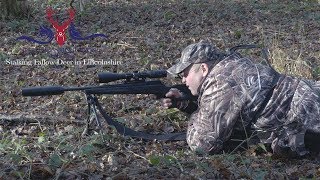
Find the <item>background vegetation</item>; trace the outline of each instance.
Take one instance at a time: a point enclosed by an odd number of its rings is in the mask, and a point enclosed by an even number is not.
[[[320,72],[319,60],[320,56],[320,41],[319,37],[320,21],[320,2],[316,0],[295,1],[283,0],[264,1],[246,0],[229,1],[167,0],[141,1],[137,0],[113,0],[85,1],[84,11],[77,11],[75,26],[84,35],[95,33],[103,33],[108,35],[108,39],[96,39],[83,42],[73,42],[67,33],[67,42],[61,49],[54,41],[47,45],[39,45],[24,41],[17,41],[16,38],[22,35],[37,37],[40,25],[50,26],[45,17],[45,9],[49,6],[58,11],[55,17],[62,21],[67,17],[68,2],[56,0],[43,1],[29,0],[27,6],[31,8],[20,16],[14,13],[10,15],[2,10],[0,53],[0,172],[0,179],[101,179],[109,177],[113,179],[169,178],[190,179],[212,179],[216,178],[231,179],[280,179],[319,178],[320,174],[319,157],[312,157],[301,160],[275,157],[262,145],[252,146],[247,149],[233,154],[227,153],[205,157],[197,156],[190,151],[185,142],[145,142],[120,136],[106,124],[102,134],[94,129],[89,136],[81,137],[86,116],[86,103],[83,94],[79,92],[67,93],[61,96],[39,97],[21,97],[21,87],[47,85],[82,86],[96,84],[97,73],[106,71],[117,72],[128,72],[169,68],[179,56],[182,49],[189,44],[204,39],[209,39],[221,49],[227,49],[238,44],[258,44],[269,48],[269,57],[273,66],[280,72],[305,78],[319,80]],[[108,95],[99,97],[107,111],[119,121],[134,129],[158,132],[185,131],[187,117],[174,109],[164,110],[151,97],[142,95]],[[20,60],[27,61],[41,60],[52,61],[59,59],[65,61],[82,60],[91,58],[98,60],[112,60],[122,62],[117,66],[71,66],[63,65],[41,66],[25,66],[9,65],[8,61]],[[242,51],[247,55],[261,61],[260,51]],[[177,80],[168,78],[163,80],[167,85],[177,83]],[[4,0],[1,0],[1,8],[4,8]],[[74,5],[79,10],[77,0]]]

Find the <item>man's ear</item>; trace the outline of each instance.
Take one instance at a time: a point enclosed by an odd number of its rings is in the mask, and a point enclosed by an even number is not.
[[[200,68],[202,72],[202,76],[205,77],[209,72],[209,68],[207,64],[206,63],[202,63],[200,66]]]

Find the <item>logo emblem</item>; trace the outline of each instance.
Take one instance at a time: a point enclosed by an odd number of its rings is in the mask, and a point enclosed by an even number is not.
[[[107,37],[107,36],[103,34],[94,34],[83,37],[82,37],[80,33],[75,27],[74,23],[73,23],[75,16],[75,9],[71,8],[68,9],[69,18],[66,20],[61,24],[60,24],[55,20],[54,20],[52,16],[54,13],[53,9],[49,8],[48,7],[46,11],[47,19],[55,30],[54,34],[51,29],[44,26],[40,26],[40,36],[46,36],[47,41],[40,41],[28,36],[21,36],[16,39],[19,40],[25,40],[36,43],[41,44],[46,44],[50,43],[54,38],[59,46],[65,45],[64,44],[67,38],[66,34],[66,30],[69,29],[69,34],[72,40],[83,40],[92,39],[98,37],[108,38]]]

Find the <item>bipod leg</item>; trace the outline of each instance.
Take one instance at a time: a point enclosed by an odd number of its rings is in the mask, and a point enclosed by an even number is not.
[[[99,132],[103,141],[103,142],[107,142],[106,141],[104,137],[103,129],[102,128],[101,122],[97,114],[97,108],[98,100],[96,96],[92,95],[89,96],[92,98],[90,98],[92,102],[91,107],[91,112],[93,113],[94,117],[95,121],[96,119],[96,124],[98,127]]]
[[[87,117],[86,124],[84,131],[82,133],[82,137],[86,136],[88,133],[90,125],[91,124],[93,119],[91,117],[92,106],[92,102],[89,94],[89,97],[88,94],[85,94],[86,99],[87,103],[88,111]]]
[[[97,115],[97,111],[96,106],[97,97],[96,97],[92,95],[91,95],[93,99],[92,98],[93,102],[92,111],[94,115],[95,121],[96,119],[96,123],[98,126],[99,130],[103,129],[102,128],[101,122]]]
[[[93,122],[95,120],[97,126],[99,131],[101,132],[102,131],[102,127],[100,119],[99,119],[97,114],[96,103],[97,99],[94,95],[86,93],[86,97],[88,106],[88,116],[86,126],[82,134],[82,136],[83,136],[87,135],[89,130],[90,126]]]

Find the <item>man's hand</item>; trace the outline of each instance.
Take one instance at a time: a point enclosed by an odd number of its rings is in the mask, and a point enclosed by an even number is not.
[[[168,98],[163,98],[162,101],[162,106],[166,108],[169,108],[178,107],[180,102],[173,102],[172,99],[175,98],[181,98],[183,96],[182,91],[181,93],[178,89],[174,88],[171,88],[168,93],[167,92],[165,96]]]

